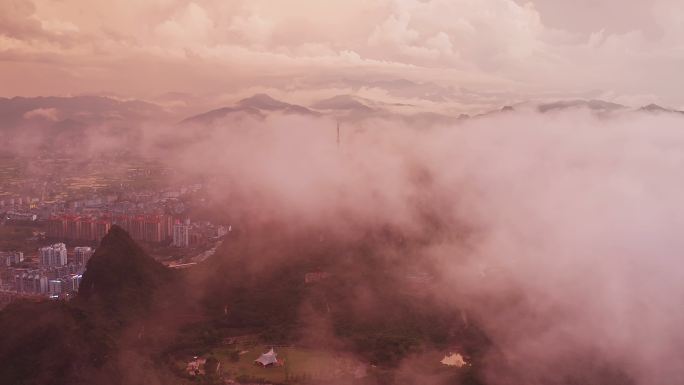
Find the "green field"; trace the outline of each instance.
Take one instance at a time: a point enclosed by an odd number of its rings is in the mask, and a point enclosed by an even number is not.
[[[361,366],[358,362],[346,357],[322,350],[290,347],[282,348],[275,348],[279,360],[284,362],[282,366],[264,368],[253,363],[259,356],[269,350],[271,346],[259,345],[251,348],[238,349],[242,352],[237,362],[231,360],[231,353],[235,351],[234,347],[219,348],[212,351],[213,355],[220,361],[224,377],[248,381],[264,380],[269,382],[294,384],[310,380],[341,379],[347,377],[354,378],[354,372]]]

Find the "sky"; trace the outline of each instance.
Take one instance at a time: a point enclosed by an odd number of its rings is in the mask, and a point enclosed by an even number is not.
[[[146,126],[138,139],[147,156],[165,138],[181,138],[179,148],[159,155],[181,172],[198,176],[209,170],[224,179],[215,192],[237,210],[282,218],[299,226],[328,224],[354,235],[360,224],[391,225],[419,233],[433,229],[416,219],[433,217],[415,209],[423,207],[454,230],[463,223],[479,232],[473,238],[435,239],[421,250],[444,276],[443,292],[456,293],[469,307],[470,314],[479,315],[487,335],[515,366],[520,381],[500,378],[493,383],[544,383],[584,366],[573,366],[588,351],[625,371],[640,384],[670,384],[684,376],[682,327],[684,286],[682,251],[684,139],[680,115],[632,112],[604,116],[580,109],[542,113],[521,110],[491,115],[425,131],[384,119],[372,122],[374,130],[345,125],[338,146],[333,121],[326,117],[274,115],[264,119],[236,114],[202,131],[179,129],[177,125]],[[101,94],[158,101],[197,97],[222,101],[262,92],[302,104],[327,96],[351,93],[378,100],[421,106],[443,106],[470,112],[533,99],[598,98],[636,106],[654,102],[684,110],[684,3],[680,0],[288,0],[220,0],[198,1],[162,0],[0,0],[0,96]],[[479,307],[483,286],[504,300],[518,291],[529,301],[501,301],[506,307]],[[36,109],[21,116],[30,122],[59,119],[57,109]],[[88,154],[114,147],[109,135]]]
[[[679,91],[684,85],[680,72],[684,65],[684,3],[676,0],[414,0],[300,0],[280,1],[258,0],[162,0],[105,2],[100,0],[3,0],[0,5],[0,96],[107,94],[130,98],[154,99],[169,92],[197,95],[245,95],[264,90],[296,100],[314,100],[321,95],[355,93],[370,97],[421,103],[448,102],[474,107],[535,99],[598,98],[634,105],[654,102],[677,108],[684,107],[684,97]]]

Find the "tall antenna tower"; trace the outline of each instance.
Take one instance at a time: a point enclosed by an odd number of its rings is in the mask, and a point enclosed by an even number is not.
[[[340,124],[338,120],[337,122],[337,145],[339,148],[340,144]]]

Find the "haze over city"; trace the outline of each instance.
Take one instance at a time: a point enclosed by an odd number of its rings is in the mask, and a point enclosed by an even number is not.
[[[558,0],[185,1],[167,0],[110,2],[1,0],[0,11],[0,383],[15,384],[486,384],[674,384],[684,381],[684,340],[678,330],[684,321],[683,225],[684,101],[680,71],[684,64],[684,4],[675,0],[565,2]]]

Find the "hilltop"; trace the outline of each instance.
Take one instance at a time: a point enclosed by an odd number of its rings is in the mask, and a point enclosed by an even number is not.
[[[0,384],[113,384],[130,383],[125,379],[129,374],[122,370],[124,359],[123,352],[141,354],[141,360],[146,360],[137,337],[130,338],[146,321],[154,319],[154,315],[165,303],[156,300],[162,290],[170,290],[173,274],[144,253],[122,228],[113,227],[89,262],[81,290],[76,298],[70,302],[48,300],[37,302],[20,301],[9,305],[0,314],[0,327],[9,332],[0,341]]]

